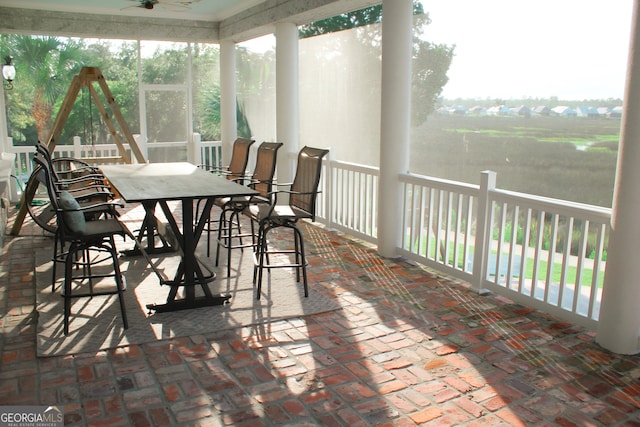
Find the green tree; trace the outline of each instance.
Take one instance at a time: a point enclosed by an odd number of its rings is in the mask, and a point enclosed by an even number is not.
[[[430,113],[434,111],[436,102],[448,80],[447,73],[453,57],[455,46],[449,46],[442,44],[433,44],[423,39],[425,27],[431,23],[429,16],[424,11],[422,4],[417,1],[413,4],[414,21],[412,95],[412,124],[418,125],[424,122]],[[303,38],[381,23],[383,18],[383,10],[382,5],[377,5],[350,12],[310,23],[299,28],[299,36]],[[367,43],[378,43],[375,37],[366,37]]]
[[[110,90],[114,96],[117,105],[132,133],[139,133],[139,102],[137,64],[138,56],[137,42],[123,42],[116,45],[109,41],[100,40],[87,45],[85,49],[85,64],[98,67],[104,76]],[[102,121],[98,121],[93,130],[95,142],[105,143],[108,136],[108,132],[106,126]],[[82,119],[86,121],[86,112],[82,110]],[[94,113],[89,112],[89,116],[95,116],[95,110]],[[101,94],[100,90],[96,91]]]
[[[82,65],[83,50],[81,42],[70,39],[63,39],[55,37],[42,37],[22,35],[9,35],[2,38],[3,48],[10,52],[15,59],[17,75],[16,80],[16,86],[20,86],[19,96],[23,96],[31,102],[30,111],[38,138],[43,141],[47,140],[51,131],[52,119],[55,104],[66,92],[73,75],[78,73]],[[13,105],[13,92],[10,99]]]

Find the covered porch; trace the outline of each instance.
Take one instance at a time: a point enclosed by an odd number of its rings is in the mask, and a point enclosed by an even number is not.
[[[640,315],[637,310],[636,262],[626,254],[636,251],[636,214],[640,208],[635,189],[637,156],[638,68],[635,49],[630,56],[627,91],[614,210],[597,210],[498,191],[489,173],[479,187],[407,174],[408,89],[397,76],[410,72],[406,47],[410,29],[410,1],[384,1],[390,14],[382,41],[391,52],[382,62],[384,108],[381,116],[380,169],[344,163],[332,158],[324,175],[326,197],[319,212],[321,227],[306,224],[304,231],[310,245],[311,282],[315,289],[341,305],[339,310],[264,324],[167,339],[68,356],[37,357],[36,271],[40,268],[34,254],[49,252],[50,239],[27,221],[19,236],[6,236],[3,255],[3,294],[1,396],[9,404],[60,403],[70,425],[270,425],[293,424],[364,425],[376,424],[489,425],[637,425],[639,358],[611,353],[636,353]],[[498,242],[519,208],[534,216],[550,212],[557,224],[580,222],[603,237],[618,217],[617,237],[609,245],[607,271],[616,271],[604,284],[614,290],[605,309],[599,283],[604,271],[595,262],[587,267],[594,272],[588,286],[562,281],[558,299],[549,287],[539,296],[521,280],[522,248],[513,243],[493,247],[494,224],[498,224]],[[277,137],[287,143],[289,155],[298,150],[295,24],[282,20],[275,27],[278,55]],[[234,36],[221,40],[223,86],[233,100]],[[235,105],[228,102],[223,106],[223,154],[235,137]],[[466,206],[484,216],[473,234],[448,213]],[[291,156],[283,155],[279,178],[288,182],[292,169]],[[469,257],[469,246],[504,255]],[[563,291],[568,303],[571,320],[563,319]],[[633,40],[639,35],[636,0]],[[538,279],[543,283],[552,274],[541,269]],[[463,251],[449,257],[450,248],[464,247]],[[587,262],[584,256],[575,264],[584,269]],[[579,289],[588,289],[585,306]],[[542,250],[531,258],[542,260]],[[10,225],[16,209],[10,207]]]
[[[373,246],[349,236],[306,223],[303,228],[308,245],[311,292],[337,303],[337,309],[268,322],[256,321],[212,331],[205,324],[201,332],[80,353],[55,351],[46,357],[39,356],[38,337],[42,332],[35,306],[42,294],[49,292],[51,238],[28,219],[20,236],[8,236],[3,248],[0,281],[2,312],[0,397],[4,405],[32,405],[38,403],[63,407],[65,425],[224,425],[247,426],[264,425],[637,425],[640,392],[638,388],[639,357],[612,354],[595,343],[592,331],[496,295],[479,297],[469,284],[406,260],[381,257]],[[132,226],[141,219],[142,210],[130,205],[125,216]],[[243,259],[235,257],[230,281],[250,280],[250,275],[235,273]],[[82,318],[73,319],[71,338],[77,341],[84,335],[82,327],[74,331]],[[298,294],[293,276],[285,280],[289,299]],[[120,326],[118,315],[100,322]],[[130,281],[129,294],[135,292],[135,284]],[[224,277],[224,264],[217,271]],[[129,312],[142,309],[129,305]],[[284,295],[269,295],[275,301]]]
[[[321,217],[329,227],[337,226],[375,243],[380,254],[386,257],[406,256],[472,282],[477,292],[494,291],[558,315],[564,315],[568,305],[569,319],[598,332],[597,341],[613,352],[637,354],[640,317],[636,308],[639,293],[635,284],[636,266],[629,254],[636,250],[635,218],[639,207],[635,187],[637,169],[634,147],[638,130],[636,123],[637,60],[633,46],[638,33],[637,1],[635,4],[622,126],[613,210],[586,208],[542,199],[517,201],[509,194],[498,194],[489,174],[480,187],[461,185],[407,174],[409,152],[412,1],[383,1],[385,18],[382,26],[381,99],[379,146],[380,168],[375,170],[367,166],[345,164],[333,169],[345,175],[326,174],[327,185],[332,191],[327,197]],[[201,21],[183,22],[126,17],[100,23],[100,15],[82,14],[76,20],[69,12],[22,9],[15,5],[0,9],[4,31],[111,37],[134,37],[140,39],[201,40],[220,43],[220,57],[222,156],[226,160],[237,131],[235,66],[235,44],[262,34],[273,33],[276,41],[275,138],[286,143],[278,167],[278,180],[291,181],[294,166],[290,159],[304,143],[299,136],[298,25],[303,22],[369,5],[368,1],[339,2],[323,1],[297,8],[287,2],[276,5],[261,2],[207,27]],[[588,261],[584,245],[577,259],[571,257],[571,247],[564,250],[559,288],[551,289],[552,268],[541,266],[541,252],[536,248],[535,274],[531,277],[515,270],[524,265],[525,255],[519,254],[516,242],[508,243],[503,257],[502,239],[497,247],[490,237],[493,231],[506,240],[505,227],[517,220],[518,209],[526,209],[530,214],[553,215],[556,226],[566,220],[570,229],[583,225],[583,237],[590,233],[596,235],[596,262]],[[455,202],[480,226],[472,237],[451,214],[457,212]],[[583,286],[580,272],[573,283],[566,282],[566,268],[575,262],[581,272],[588,263],[590,285]],[[609,222],[618,226],[611,229],[611,238],[607,248],[607,285],[603,285],[604,270],[602,244],[609,232]],[[536,294],[538,280],[544,282],[541,297]],[[502,215],[502,224],[493,230],[496,215]],[[42,23],[34,27],[33,16],[41,16]],[[436,254],[428,252],[434,238]],[[442,213],[442,217],[428,216],[432,211]],[[139,31],[141,21],[149,28]],[[490,272],[503,272],[504,279]],[[348,180],[351,187],[339,186]],[[545,254],[553,259],[554,250]],[[447,252],[453,249],[453,261]],[[551,258],[547,265],[556,265]],[[56,22],[66,22],[62,28]],[[503,210],[491,210],[501,205]],[[536,220],[527,223],[532,228]],[[574,217],[575,208],[581,213]],[[497,249],[499,256],[490,254]],[[458,256],[459,244],[463,252]]]

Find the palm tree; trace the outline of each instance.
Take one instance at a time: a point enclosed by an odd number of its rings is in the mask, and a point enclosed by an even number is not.
[[[82,65],[83,50],[81,42],[70,39],[63,39],[55,37],[43,37],[23,35],[10,35],[3,39],[3,43],[14,58],[21,86],[25,92],[25,96],[32,100],[30,110],[37,132],[38,140],[47,141],[51,132],[53,110],[56,103],[66,92],[73,76],[78,73]]]

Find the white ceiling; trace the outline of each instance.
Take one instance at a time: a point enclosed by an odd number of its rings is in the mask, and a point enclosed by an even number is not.
[[[285,22],[300,25],[382,2],[379,0],[152,0],[157,3],[152,10],[138,6],[145,0],[0,0],[0,34],[19,34],[151,40],[218,42],[224,40],[240,42],[263,35],[273,33],[276,24]]]
[[[142,0],[0,0],[0,6],[17,8],[79,13],[104,14],[119,16],[162,18],[210,21],[221,21],[240,12],[265,2],[264,0],[153,0],[161,2],[151,10],[139,7]]]

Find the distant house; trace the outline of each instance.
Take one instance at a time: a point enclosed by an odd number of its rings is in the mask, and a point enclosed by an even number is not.
[[[570,107],[566,106],[556,106],[551,109],[551,115],[555,116],[564,117],[577,117],[577,113],[576,110]]]
[[[459,105],[454,105],[449,108],[448,111],[450,115],[465,115],[466,113],[466,109],[463,107]]]
[[[616,106],[610,110],[609,115],[610,118],[622,118],[623,108],[622,106]]]
[[[483,116],[487,115],[487,109],[481,106],[475,106],[471,108],[470,108],[468,112],[468,114],[479,116]]]
[[[593,118],[597,118],[601,116],[600,115],[597,108],[595,107],[584,106],[576,107],[576,111],[577,117]]]
[[[438,114],[447,115],[449,114],[449,107],[445,106],[440,106],[436,111]]]
[[[487,114],[490,115],[496,115],[494,116],[501,115],[508,115],[510,114],[510,110],[507,106],[503,105],[498,105],[500,106],[494,106],[487,109]]]
[[[538,106],[533,109],[533,113],[534,115],[545,116],[549,116],[551,112],[550,108],[546,106]]]
[[[522,105],[522,106],[512,108],[510,112],[513,116],[514,115],[525,117],[531,117],[532,113],[530,108],[526,106]]]

